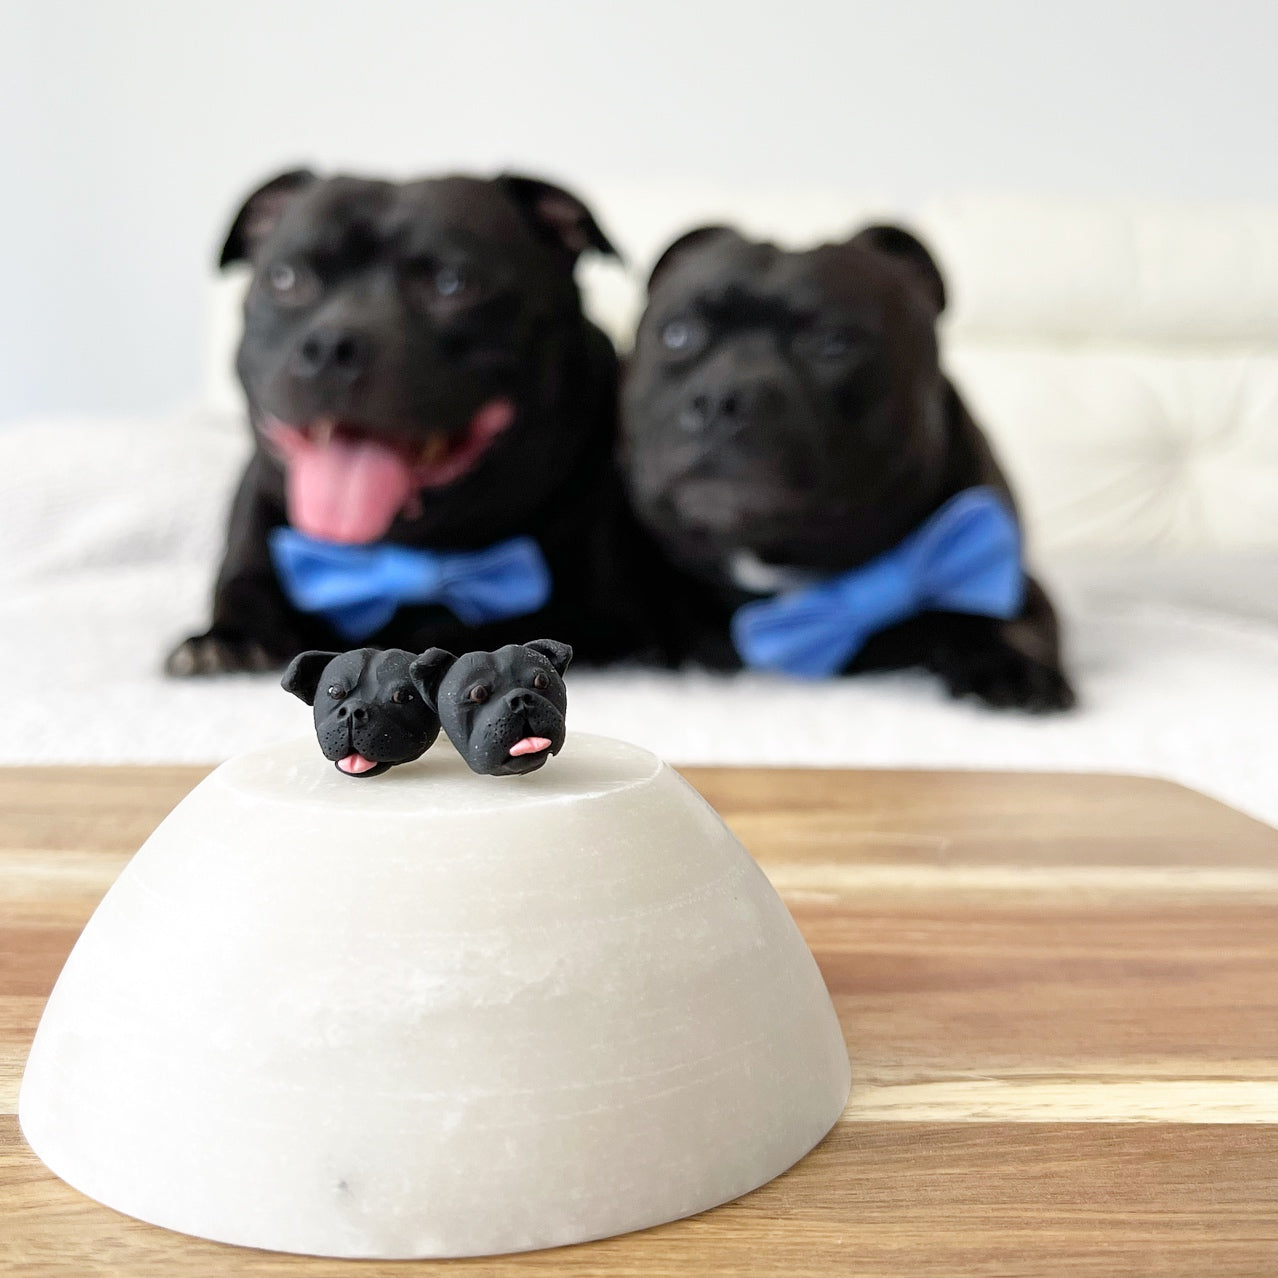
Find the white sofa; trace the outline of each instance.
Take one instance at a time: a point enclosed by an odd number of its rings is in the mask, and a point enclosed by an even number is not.
[[[1083,704],[1073,714],[1038,720],[950,702],[926,676],[904,672],[810,686],[767,677],[635,672],[578,675],[571,684],[573,726],[637,739],[676,761],[1111,770],[1167,775],[1278,824],[1278,208],[1143,207],[982,198],[936,204],[908,220],[935,250],[952,290],[944,337],[945,361],[1007,464],[1027,514],[1033,560],[1058,593]],[[176,684],[158,676],[160,652],[203,619],[228,495],[246,440],[228,370],[237,282],[216,291],[205,406],[165,422],[32,422],[0,433],[1,571],[11,579],[0,603],[0,634],[25,673],[8,691],[8,731],[0,737],[0,761],[204,761],[307,726],[306,710],[263,677]],[[594,192],[594,204],[633,264],[629,271],[594,263],[582,271],[591,310],[624,345],[641,297],[643,267],[674,232],[700,221],[726,220],[791,243],[843,235],[884,210],[833,191],[794,193],[622,189]]]

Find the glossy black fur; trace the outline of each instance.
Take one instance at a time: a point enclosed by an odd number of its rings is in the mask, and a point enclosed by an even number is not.
[[[657,264],[623,390],[624,469],[636,509],[677,570],[663,614],[666,645],[675,658],[726,669],[740,665],[727,628],[740,604],[809,578],[853,569],[894,546],[953,495],[975,485],[990,485],[1015,509],[1010,489],[979,427],[939,367],[935,323],[946,302],[942,276],[923,244],[899,227],[869,227],[848,241],[794,253],[747,240],[727,227],[703,227],[677,240]],[[1011,621],[937,612],[922,614],[876,635],[849,669],[920,665],[936,672],[952,694],[1034,711],[1065,709],[1075,700],[1062,664],[1054,609],[1040,586],[1027,576],[1024,611]]]
[[[439,550],[480,548],[519,534],[536,538],[552,571],[554,596],[541,612],[477,628],[465,627],[443,608],[429,605],[402,607],[388,626],[361,641],[374,647],[497,647],[533,629],[564,635],[588,661],[605,660],[643,650],[649,641],[637,581],[651,561],[646,539],[626,511],[615,463],[617,362],[609,340],[583,317],[572,270],[582,250],[614,251],[587,208],[570,193],[538,180],[507,175],[491,180],[457,177],[398,183],[343,177],[324,179],[299,171],[281,175],[250,196],[230,230],[221,261],[253,265],[236,368],[246,393],[255,446],[230,512],[226,552],[215,586],[211,626],[176,647],[165,667],[173,674],[190,675],[281,666],[300,650],[349,646],[323,619],[296,611],[282,593],[268,556],[267,533],[287,520],[284,470],[261,434],[268,417],[298,422],[326,414],[401,444],[424,442],[437,432],[461,432],[478,406],[499,395],[515,403],[514,423],[473,471],[445,487],[422,491],[419,512],[399,515],[384,540]],[[459,272],[466,286],[443,299],[432,286],[443,268]],[[273,284],[283,263],[301,283],[286,305]],[[315,350],[334,356],[317,371]]]
[[[421,696],[409,673],[415,654],[403,650],[362,648],[345,652],[309,651],[296,655],[281,680],[282,687],[313,707],[314,726],[323,755],[334,763],[354,753],[378,764],[374,769],[353,775],[360,778],[378,775],[391,767],[417,759],[436,741],[441,724],[436,709]]]
[[[424,699],[437,710],[446,735],[474,772],[490,775],[522,775],[540,768],[562,748],[566,734],[567,693],[562,676],[573,654],[571,647],[553,640],[536,640],[524,645],[511,644],[492,652],[474,651],[458,657],[437,648],[425,653],[412,664],[412,676]],[[550,747],[537,753],[511,756],[510,749],[519,739],[532,736],[550,740]]]

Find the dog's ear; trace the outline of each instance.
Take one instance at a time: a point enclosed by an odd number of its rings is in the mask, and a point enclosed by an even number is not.
[[[438,691],[444,677],[458,659],[455,655],[443,649],[435,647],[427,650],[415,658],[409,667],[409,677],[429,707],[438,711]]]
[[[249,261],[258,247],[274,229],[288,206],[298,193],[316,181],[316,175],[307,169],[296,169],[281,173],[264,184],[248,196],[232,223],[218,260],[218,268],[224,268],[236,262]]]
[[[558,674],[562,677],[573,657],[573,650],[570,645],[551,639],[539,639],[527,642],[524,646],[545,656],[550,662]]]
[[[911,270],[934,304],[938,315],[943,312],[947,303],[946,289],[941,272],[929,250],[915,235],[901,227],[889,224],[878,224],[865,227],[853,237],[850,243],[897,259]]]
[[[620,259],[621,255],[602,230],[594,216],[585,203],[569,191],[541,179],[506,173],[495,178],[496,184],[512,202],[539,237],[565,254],[570,265],[574,264],[582,252],[591,250]]]
[[[718,224],[701,226],[688,231],[676,238],[660,255],[650,271],[647,287],[650,293],[660,275],[672,266],[677,258],[690,249],[722,236],[733,236],[737,234],[732,228]]]
[[[314,650],[307,650],[293,658],[281,679],[282,688],[296,696],[307,704],[313,706],[321,677],[325,668],[339,654],[335,652]]]

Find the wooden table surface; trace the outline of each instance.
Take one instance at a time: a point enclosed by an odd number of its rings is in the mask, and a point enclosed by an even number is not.
[[[576,1248],[473,1261],[377,1263],[305,1259],[205,1243],[133,1221],[87,1200],[48,1173],[22,1142],[15,1115],[20,1073],[44,1001],[79,930],[132,851],[203,772],[200,768],[0,769],[0,1274],[171,1278],[212,1275],[385,1275],[458,1269],[476,1274],[635,1275],[1186,1275],[1278,1276],[1278,832],[1171,783],[1113,776],[785,770],[690,769],[685,773],[723,814],[782,892],[819,961],[843,1024],[854,1071],[853,1096],[833,1134],[794,1170],[741,1200],[683,1222]]]

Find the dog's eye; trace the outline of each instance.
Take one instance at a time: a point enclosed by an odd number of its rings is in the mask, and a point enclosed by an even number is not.
[[[306,268],[280,261],[269,266],[265,274],[265,282],[272,296],[279,302],[290,305],[300,305],[313,300],[317,290],[317,283],[314,276]]]
[[[451,267],[442,267],[434,275],[434,287],[436,292],[440,297],[453,298],[465,291],[468,282],[463,272]]]
[[[815,359],[827,361],[843,360],[854,354],[860,346],[863,350],[871,339],[856,329],[838,325],[821,325],[802,335],[798,340],[802,350]]]
[[[821,357],[825,359],[835,359],[842,358],[848,354],[851,348],[851,341],[846,333],[837,329],[820,330],[815,336],[814,350]]]
[[[346,688],[334,685],[327,688],[327,694],[331,699],[339,701],[345,698],[347,694]]]
[[[414,701],[414,695],[412,691],[406,688],[397,688],[392,695],[392,702],[402,705]]]
[[[490,698],[490,690],[484,684],[478,684],[471,688],[468,694],[468,700],[476,704],[483,704]]]
[[[667,350],[677,354],[688,354],[700,347],[705,338],[705,324],[693,319],[677,319],[668,322],[661,328],[660,337],[662,344]]]
[[[533,677],[532,684],[535,690],[546,690],[549,686],[549,678],[543,673],[538,673]]]

